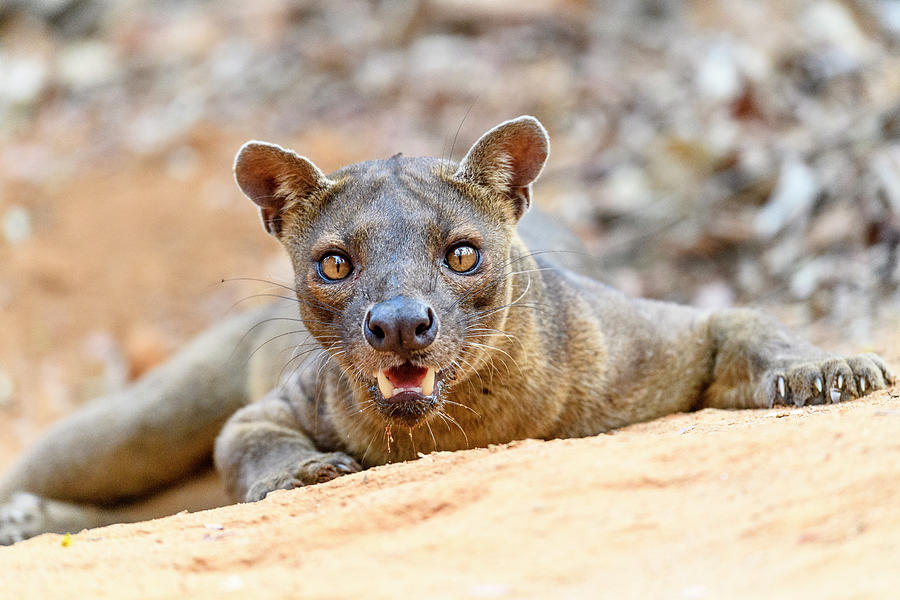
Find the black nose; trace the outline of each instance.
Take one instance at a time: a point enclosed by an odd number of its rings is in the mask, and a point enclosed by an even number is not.
[[[402,296],[398,296],[377,304],[371,308],[367,315],[363,329],[366,340],[373,348],[383,351],[390,351],[403,355],[415,350],[426,348],[435,340],[438,328],[438,321],[431,307],[419,300]]]

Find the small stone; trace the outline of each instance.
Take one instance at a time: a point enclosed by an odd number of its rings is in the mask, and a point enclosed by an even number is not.
[[[107,44],[97,41],[85,41],[66,46],[57,59],[57,79],[64,85],[70,88],[78,90],[86,89],[107,83],[115,79],[120,69],[114,50]]]
[[[650,188],[650,184],[643,170],[627,163],[617,168],[612,172],[603,188],[602,210],[614,215],[631,213],[647,206],[653,201],[655,196]]]
[[[799,300],[804,300],[809,298],[817,289],[821,280],[829,275],[830,269],[829,270],[830,262],[822,260],[813,260],[798,268],[791,277],[790,282],[790,290],[793,297]]]
[[[733,101],[742,93],[744,85],[743,78],[739,70],[734,53],[728,45],[718,44],[707,50],[697,67],[696,80],[696,85],[701,95],[713,102],[725,103]]]
[[[692,302],[693,305],[703,309],[720,310],[732,307],[735,303],[736,298],[733,288],[726,281],[718,280],[701,285],[698,289]]]
[[[789,224],[800,226],[798,219],[806,216],[820,190],[820,185],[814,170],[798,159],[789,159],[784,162],[776,185],[765,206],[758,212],[754,221],[754,228],[758,235],[766,240],[771,238]]]
[[[397,86],[404,72],[403,54],[395,51],[374,54],[366,59],[356,71],[355,82],[360,91],[368,95],[379,95],[388,93],[393,87]]]
[[[23,207],[19,206],[11,206],[6,212],[3,217],[2,228],[4,239],[11,245],[17,245],[29,239],[32,234],[32,229],[30,213]]]
[[[43,91],[47,82],[47,70],[45,64],[37,57],[16,57],[0,54],[0,95],[0,104],[6,103],[11,104],[29,105],[35,102]]]
[[[800,21],[801,30],[811,37],[813,42],[839,49],[858,59],[863,58],[873,50],[873,45],[862,32],[858,26],[851,11],[844,5],[834,0],[820,0],[811,5],[802,15]]]

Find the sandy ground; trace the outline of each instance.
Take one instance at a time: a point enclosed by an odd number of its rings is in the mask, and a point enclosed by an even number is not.
[[[185,597],[350,598],[562,598],[566,597],[715,598],[892,598],[900,587],[900,512],[897,508],[897,483],[900,478],[900,394],[895,390],[840,406],[731,412],[710,410],[674,416],[594,438],[545,442],[527,441],[499,447],[433,455],[414,462],[378,468],[310,488],[274,493],[263,501],[141,523],[89,530],[70,537],[46,535],[0,550],[0,590],[9,598],[88,597],[141,598]]]
[[[679,415],[590,439],[537,442],[430,456],[418,461],[375,469],[316,487],[274,494],[259,503],[87,531],[70,537],[47,535],[0,550],[0,598],[402,597],[461,598],[636,597],[651,598],[886,598],[900,590],[900,510],[897,505],[900,476],[900,390],[895,389],[840,406],[750,411],[711,411]],[[239,140],[213,139],[195,172],[186,178],[155,165],[74,177],[60,190],[6,190],[7,195],[27,205],[35,218],[34,237],[16,248],[0,246],[0,366],[15,387],[0,409],[0,466],[5,465],[53,419],[79,406],[124,368],[132,376],[159,360],[201,327],[227,313],[233,303],[262,289],[247,282],[218,283],[229,277],[277,277],[283,267],[276,245],[261,233],[253,212],[222,172]],[[873,348],[900,367],[900,342],[886,329],[883,343]],[[348,158],[314,147],[311,153],[334,165]]]

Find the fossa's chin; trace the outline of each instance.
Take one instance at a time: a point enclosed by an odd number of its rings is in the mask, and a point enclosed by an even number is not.
[[[406,391],[395,395],[387,401],[381,397],[376,400],[377,409],[388,422],[405,427],[412,428],[423,422],[429,415],[437,404],[437,399],[434,395],[426,396],[416,392]]]

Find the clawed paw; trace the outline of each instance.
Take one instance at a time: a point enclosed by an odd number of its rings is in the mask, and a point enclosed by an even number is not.
[[[896,380],[883,361],[875,354],[861,354],[846,358],[836,358],[814,362],[805,362],[789,364],[783,368],[771,369],[758,389],[760,404],[771,407],[775,404],[792,404],[796,406],[803,406],[813,404],[836,403],[863,396],[876,390],[882,389]]]
[[[325,482],[347,474],[361,471],[362,467],[351,457],[341,452],[317,454],[301,461],[294,467],[259,480],[249,488],[245,497],[245,501],[252,502],[263,499],[269,492],[281,489],[290,489]]]

